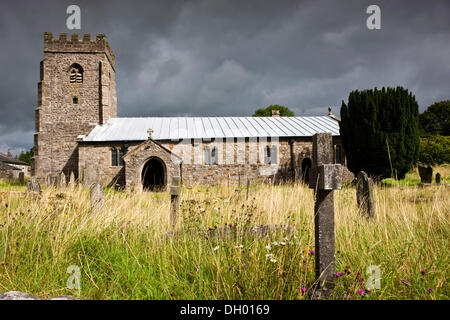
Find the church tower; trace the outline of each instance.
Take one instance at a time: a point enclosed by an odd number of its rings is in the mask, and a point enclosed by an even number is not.
[[[51,33],[44,33],[44,58],[40,65],[40,81],[38,85],[38,103],[35,114],[34,155],[32,162],[32,174],[42,181],[49,175],[55,175],[63,171],[67,177],[72,170],[78,177],[78,153],[77,140],[90,132],[95,125],[106,123],[109,118],[117,117],[117,105],[115,75],[115,57],[104,35],[97,35],[95,40],[91,40],[90,35],[85,34],[83,39],[78,39],[78,34],[72,34],[71,39],[67,39],[67,34],[60,34],[59,39],[54,38]]]

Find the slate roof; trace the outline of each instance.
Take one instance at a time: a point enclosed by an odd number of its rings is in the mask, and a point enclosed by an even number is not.
[[[223,138],[278,137],[311,137],[316,133],[331,132],[333,136],[339,136],[339,122],[329,116],[312,116],[308,117],[156,117],[134,118],[112,118],[105,124],[96,126],[82,141],[89,142],[114,141],[144,141],[149,137],[147,132],[150,127],[153,131],[152,138],[156,140],[203,139]]]
[[[12,164],[23,165],[28,166],[28,164],[22,161],[8,156],[0,153],[0,162]]]

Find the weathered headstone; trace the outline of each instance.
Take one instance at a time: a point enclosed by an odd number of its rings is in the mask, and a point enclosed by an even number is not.
[[[427,167],[418,166],[419,175],[422,183],[432,183],[433,171],[432,167],[429,166]]]
[[[374,218],[374,210],[373,197],[372,182],[365,172],[360,171],[357,176],[356,192],[357,200],[358,207],[362,215],[366,215],[370,218]]]
[[[36,193],[40,194],[41,193],[41,189],[40,185],[38,181],[35,177],[31,177],[28,181],[27,184],[27,188],[28,192],[32,193]]]
[[[65,187],[66,185],[66,177],[64,173],[65,172],[61,172],[58,176],[58,185],[56,186],[61,187]]]
[[[436,173],[435,180],[436,184],[439,184],[437,185],[441,184],[441,177],[440,173]]]
[[[51,175],[47,175],[46,180],[46,185],[47,187],[52,186],[53,180],[52,182],[52,177]]]
[[[314,209],[315,237],[315,264],[316,282],[311,294],[312,299],[326,298],[330,296],[334,288],[335,274],[335,246],[334,223],[334,189],[340,189],[342,181],[342,169],[340,164],[332,164],[333,160],[333,152],[332,137],[331,133],[318,133],[313,136],[313,164],[311,169],[310,182],[309,186],[315,190],[315,205]]]
[[[20,185],[24,185],[25,181],[25,179],[24,172],[20,172],[19,175],[19,179]]]
[[[99,183],[94,183],[90,185],[90,196],[91,206],[94,212],[99,212],[103,210],[104,202],[104,190],[103,186]]]
[[[95,183],[98,183],[99,181],[98,173],[96,168],[92,166],[88,165],[84,170],[84,184],[88,186],[90,186]]]
[[[72,190],[75,186],[75,175],[73,171],[71,171],[69,178],[69,185],[71,189],[72,187]]]
[[[179,189],[181,182],[181,178],[178,176],[174,176],[172,180],[172,184],[170,188],[171,200],[171,207],[170,216],[171,224],[174,228],[177,222],[178,203],[179,203],[178,199],[179,193]]]

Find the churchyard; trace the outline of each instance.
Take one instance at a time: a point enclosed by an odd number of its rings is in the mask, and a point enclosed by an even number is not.
[[[69,295],[89,299],[309,299],[315,283],[314,191],[302,183],[250,185],[247,199],[246,183],[239,189],[224,182],[215,187],[196,186],[179,188],[177,217],[175,227],[171,218],[171,193],[126,192],[106,188],[100,207],[91,205],[91,189],[80,184],[41,187],[41,193],[28,192],[26,186],[14,181],[3,181],[0,186],[0,292],[20,291],[47,298],[62,295]],[[400,182],[373,186],[373,218],[363,214],[357,205],[356,186],[344,183],[341,190],[334,190],[335,255],[334,290],[329,299],[449,299],[449,210],[450,206],[449,187],[444,185],[422,186]],[[449,184],[450,166],[433,168]],[[405,178],[420,180],[417,168]],[[379,272],[377,284],[374,270]]]

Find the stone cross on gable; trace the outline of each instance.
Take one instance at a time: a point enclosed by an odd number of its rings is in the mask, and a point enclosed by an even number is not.
[[[154,131],[154,130],[150,128],[147,130],[148,136],[151,140],[152,139],[152,135]]]

